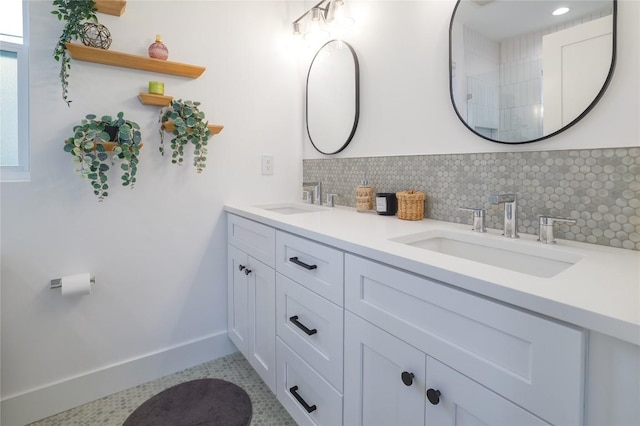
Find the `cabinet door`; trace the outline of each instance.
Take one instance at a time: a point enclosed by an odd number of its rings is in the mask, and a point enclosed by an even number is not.
[[[276,324],[275,313],[275,270],[250,257],[248,267],[250,273],[247,275],[249,279],[248,306],[249,320],[249,342],[248,349],[249,353],[248,361],[274,393],[276,380],[275,369],[275,351]]]
[[[549,424],[525,410],[500,396],[483,386],[432,358],[427,356],[427,394],[428,400],[426,404],[426,425],[468,426],[487,425],[497,426],[501,425],[508,426],[549,425]]]
[[[229,337],[272,391],[275,391],[275,271],[271,268],[231,245],[228,245],[228,331]]]
[[[345,310],[344,411],[344,425],[386,426],[393,425],[424,425],[425,405],[425,355],[420,351]],[[413,374],[407,385],[403,382],[403,372],[405,376]]]
[[[227,325],[229,338],[244,356],[248,357],[249,332],[248,315],[249,306],[248,301],[248,277],[243,273],[244,269],[248,263],[248,256],[243,252],[231,245],[228,245],[228,270],[227,274],[228,286],[227,294],[228,298],[227,309],[228,324]]]

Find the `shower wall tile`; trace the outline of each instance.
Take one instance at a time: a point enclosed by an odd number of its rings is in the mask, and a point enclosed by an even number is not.
[[[538,216],[543,215],[572,218],[578,222],[574,225],[558,223],[556,230],[557,238],[636,250],[640,250],[640,147],[554,151],[458,154],[380,157],[310,159],[303,161],[303,180],[320,180],[323,185],[323,193],[339,193],[337,204],[355,207],[355,189],[365,174],[376,192],[394,192],[410,189],[426,192],[425,216],[432,219],[471,224],[471,215],[467,212],[459,211],[459,207],[482,207],[487,209],[487,228],[502,229],[503,207],[491,205],[487,202],[488,195],[496,193],[516,193],[518,197],[518,226],[521,233],[536,235],[538,231]]]

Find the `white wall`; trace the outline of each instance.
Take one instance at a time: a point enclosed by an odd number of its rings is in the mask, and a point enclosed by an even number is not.
[[[640,49],[640,3],[636,0],[618,0],[618,50],[616,71],[607,92],[586,118],[567,131],[550,139],[532,144],[512,145],[492,143],[474,135],[459,121],[452,107],[449,94],[448,55],[448,35],[450,18],[456,2],[452,0],[412,1],[361,1],[348,2],[357,24],[342,37],[354,46],[360,60],[361,82],[361,113],[358,129],[350,145],[338,157],[382,156],[454,153],[526,151],[635,146],[640,145],[640,129],[638,123],[640,112],[640,97],[638,53]],[[304,146],[304,159],[324,158],[307,142]]]
[[[62,101],[57,64],[51,54],[62,27],[51,13],[51,1],[30,1],[32,55],[30,60],[32,181],[24,184],[1,184],[2,304],[2,380],[3,417],[27,421],[13,415],[33,391],[172,348],[187,348],[170,360],[158,359],[158,364],[144,374],[154,376],[232,351],[226,339],[226,224],[222,208],[227,200],[239,198],[262,202],[297,193],[301,180],[302,88],[297,69],[297,58],[285,49],[292,16],[299,14],[298,5],[277,1],[128,1],[124,16],[97,15],[113,36],[112,50],[144,55],[158,32],[170,50],[170,60],[206,66],[206,72],[197,80],[73,61],[70,80],[71,108]],[[72,128],[88,113],[115,115],[119,110],[142,126],[144,144],[136,189],[121,188],[118,175],[111,176],[111,192],[105,203],[98,203],[88,183],[74,174],[70,156],[62,150],[64,139],[72,135]],[[208,167],[199,176],[191,165],[179,167],[159,155],[158,108],[140,104],[136,94],[146,90],[149,80],[165,81],[165,93],[178,98],[200,100],[210,122],[226,126],[223,131],[210,140]],[[47,289],[50,279],[85,271],[93,272],[97,282],[92,295],[73,300],[62,299],[60,291]],[[260,176],[262,153],[275,155],[275,175]],[[34,416],[42,407],[35,406],[20,415]],[[85,390],[85,398],[110,388]],[[143,380],[133,375],[122,380]]]

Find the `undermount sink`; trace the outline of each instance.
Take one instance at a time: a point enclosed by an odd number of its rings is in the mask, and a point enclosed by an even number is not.
[[[475,235],[452,231],[442,230],[435,230],[394,238],[390,240],[411,246],[514,271],[544,278],[550,278],[567,269],[582,259],[581,255],[541,244],[537,246],[527,242],[507,239],[493,235]]]
[[[328,208],[322,206],[309,204],[295,203],[282,203],[280,204],[263,205],[255,206],[262,209],[273,212],[287,215],[307,213],[323,211],[326,211]]]

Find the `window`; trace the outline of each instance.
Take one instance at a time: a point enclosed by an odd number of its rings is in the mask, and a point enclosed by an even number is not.
[[[3,4],[0,16],[0,181],[5,182],[28,181],[30,178],[28,120],[28,37],[25,29],[27,21],[26,17],[27,3],[20,0],[2,0]]]

